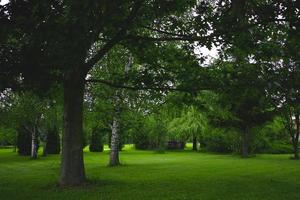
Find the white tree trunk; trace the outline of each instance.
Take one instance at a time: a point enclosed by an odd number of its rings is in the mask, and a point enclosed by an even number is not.
[[[32,136],[31,151],[31,157],[32,159],[36,159],[37,157],[37,137],[36,128],[34,125],[32,132]]]
[[[111,139],[110,156],[110,161],[109,165],[112,166],[116,166],[120,164],[119,159],[119,120],[117,116],[115,116],[113,117],[112,132]]]

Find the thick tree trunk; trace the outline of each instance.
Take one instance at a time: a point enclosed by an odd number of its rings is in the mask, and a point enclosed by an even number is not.
[[[60,184],[62,186],[71,186],[78,185],[82,184],[85,180],[85,176],[83,156],[83,128],[82,124],[83,112],[83,106],[84,84],[84,76],[81,76],[79,72],[71,74],[69,77],[67,77],[64,83],[64,129],[62,151],[61,167]]]
[[[193,148],[191,148],[195,151],[197,151],[197,137],[195,136],[193,136]]]
[[[31,159],[37,159],[37,136],[36,127],[34,126],[32,131],[31,140]]]
[[[250,132],[247,126],[244,130],[242,140],[242,157],[245,158],[249,157],[250,145]]]
[[[110,159],[109,166],[116,166],[120,164],[119,157],[119,120],[117,116],[114,116],[113,119],[112,129],[111,142],[110,155]]]
[[[300,127],[299,114],[296,114],[295,116],[295,120],[296,130],[295,137],[293,142],[294,152],[294,159],[297,159],[298,161],[299,157],[299,141]]]

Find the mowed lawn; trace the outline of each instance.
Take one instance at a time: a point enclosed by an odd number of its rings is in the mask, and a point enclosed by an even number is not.
[[[236,200],[249,199],[273,200],[280,199],[295,200],[300,198],[300,161],[291,160],[289,155],[261,155],[248,159],[242,159],[237,156],[229,155],[220,155],[188,151],[176,152],[167,151],[164,155],[150,151],[138,151],[128,148],[120,153],[123,166],[113,168],[107,167],[108,159],[108,151],[101,153],[95,153],[85,152],[85,161],[86,173],[89,181],[85,186],[61,189],[57,184],[59,173],[60,157],[55,155],[45,157],[41,157],[37,160],[31,160],[27,157],[18,156],[9,149],[0,149],[0,199],[6,200],[17,199],[98,199],[135,199],[139,200],[152,199],[206,199],[216,200],[221,199]]]

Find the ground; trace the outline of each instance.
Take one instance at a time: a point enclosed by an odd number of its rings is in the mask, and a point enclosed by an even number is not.
[[[0,149],[0,199],[56,199],[124,199],[134,199],[138,200],[155,199],[185,199],[210,200],[226,199],[231,200],[256,199],[267,200],[300,199],[300,162],[289,159],[290,155],[261,155],[248,159],[242,159],[236,155],[220,155],[188,151],[172,152],[168,151],[163,154],[150,151],[137,151],[127,147],[121,154],[122,167],[107,167],[108,159],[108,151],[101,153],[95,153],[85,152],[85,159],[86,173],[89,181],[85,186],[61,189],[57,185],[59,173],[59,156],[55,155],[45,157],[41,157],[37,160],[31,160],[27,157],[21,157],[12,152],[12,149]]]

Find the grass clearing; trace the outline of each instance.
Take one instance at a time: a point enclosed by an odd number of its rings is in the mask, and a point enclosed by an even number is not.
[[[253,158],[245,159],[231,155],[220,155],[188,151],[168,152],[163,154],[155,153],[151,151],[137,151],[127,146],[120,156],[123,166],[113,168],[107,167],[108,159],[108,151],[101,153],[92,153],[85,151],[85,164],[87,176],[89,181],[85,186],[63,189],[57,186],[60,158],[57,154],[45,157],[41,157],[37,160],[31,160],[27,157],[21,157],[12,152],[12,149],[0,149],[0,199],[117,199],[199,199],[207,200],[226,199],[230,200],[235,199],[260,199],[265,200],[300,199],[300,162],[289,159],[290,155],[259,155]]]

